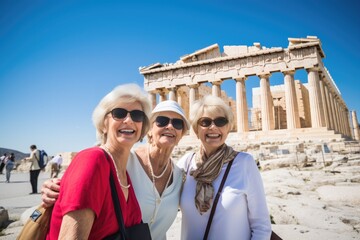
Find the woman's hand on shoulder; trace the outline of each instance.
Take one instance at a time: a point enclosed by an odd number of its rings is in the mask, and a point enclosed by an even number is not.
[[[43,183],[41,190],[42,197],[42,201],[41,205],[46,208],[52,207],[55,203],[59,196],[60,186],[60,179],[49,179]]]

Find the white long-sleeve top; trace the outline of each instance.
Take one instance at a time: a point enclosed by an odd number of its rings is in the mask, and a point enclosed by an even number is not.
[[[219,199],[210,230],[208,239],[232,240],[237,239],[266,240],[270,239],[271,233],[271,225],[270,218],[267,207],[263,185],[260,173],[252,156],[246,153],[240,152],[235,158],[223,188],[223,191]],[[194,240],[203,239],[208,220],[210,215],[211,209],[201,215],[195,206],[195,200],[196,182],[190,174],[190,169],[196,169],[195,157],[190,161],[188,153],[179,160],[177,165],[182,169],[188,171],[181,196],[180,205],[182,213],[181,235],[181,239],[186,240]],[[214,199],[217,192],[227,166],[225,163],[220,174],[213,182],[214,192]],[[187,167],[190,162],[190,167]]]
[[[127,165],[127,170],[131,179],[135,192],[138,201],[141,209],[143,222],[149,223],[152,239],[157,240],[165,240],[167,231],[170,227],[177,216],[179,205],[180,192],[182,183],[182,171],[174,163],[173,176],[173,181],[163,192],[161,198],[153,184],[140,163],[135,153],[132,150]],[[153,224],[149,221],[154,217]]]

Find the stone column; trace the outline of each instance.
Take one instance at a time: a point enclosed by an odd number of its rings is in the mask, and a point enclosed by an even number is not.
[[[184,98],[183,100],[183,94],[178,92],[177,95],[177,100],[176,100],[179,105],[183,107],[183,102]]]
[[[326,100],[325,91],[325,86],[324,86],[325,84],[323,79],[321,79],[320,81],[319,79],[319,83],[320,89],[322,102],[323,106],[324,114],[325,125],[329,130],[330,128],[330,126],[328,114],[328,108]]]
[[[168,99],[166,97],[166,92],[164,91],[160,91],[159,94],[159,101],[162,102]]]
[[[189,109],[191,114],[191,112],[194,101],[198,100],[197,99],[198,93],[198,89],[199,85],[197,84],[193,85],[189,85]]]
[[[248,110],[246,96],[246,90],[245,83],[246,77],[242,78],[235,79],[236,83],[236,101],[237,131],[239,133],[241,133],[249,131],[248,120]]]
[[[222,81],[215,81],[217,82],[212,82],[212,95],[214,96],[221,97],[221,85]]]
[[[334,125],[334,121],[333,116],[332,108],[329,97],[330,97],[329,94],[329,90],[327,85],[324,86],[324,87],[326,103],[327,103],[328,115],[330,129],[335,129]]]
[[[324,127],[325,125],[323,106],[322,102],[320,89],[319,84],[319,74],[317,69],[313,68],[309,69],[307,69],[308,73],[309,96],[310,103],[311,117],[312,128],[315,128]]]
[[[286,109],[287,129],[293,129],[300,128],[300,124],[299,111],[297,100],[295,87],[294,76],[295,71],[286,71],[288,72],[283,72],[284,76],[285,93]]]
[[[352,134],[351,133],[350,120],[350,116],[349,111],[346,107],[345,111],[346,119],[346,128],[347,134],[350,138]]]
[[[152,92],[150,92],[148,96],[151,104],[151,109],[154,109],[156,105],[156,93]]]
[[[176,88],[170,88],[169,91],[169,100],[171,100],[176,101],[177,99],[176,95],[177,97]]]
[[[330,92],[329,95],[330,99],[329,97],[330,102],[333,115],[334,126],[334,130],[338,132],[339,131],[339,127],[338,122],[336,115],[335,97],[335,95],[334,94]]]
[[[262,127],[262,131],[266,131],[275,129],[274,128],[274,121],[273,106],[270,88],[269,81],[270,74],[263,74],[265,75],[260,75],[260,89],[261,109]]]
[[[359,125],[358,123],[356,111],[351,111],[353,131],[353,135],[355,140],[360,141],[360,134]]]
[[[198,89],[199,85],[197,84],[193,85],[189,85],[189,114],[189,118],[191,113],[192,113],[193,103],[197,100],[199,93],[198,94]],[[195,135],[194,131],[190,131],[190,135],[193,136]]]

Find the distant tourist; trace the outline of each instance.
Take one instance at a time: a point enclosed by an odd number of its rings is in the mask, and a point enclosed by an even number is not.
[[[39,166],[38,159],[40,159],[40,151],[38,151],[36,145],[32,145],[30,146],[31,154],[30,152],[30,157],[24,158],[24,161],[29,162],[31,163],[30,168],[30,181],[32,189],[32,192],[29,194],[38,194],[37,190],[38,178],[39,175],[41,170]]]
[[[15,164],[15,157],[14,153],[11,153],[9,157],[6,161],[5,163],[6,173],[6,182],[9,183],[10,181],[11,172],[14,168]]]
[[[51,172],[50,177],[53,178],[57,178],[61,168],[61,165],[63,161],[62,155],[60,154],[57,155],[50,160]]]
[[[0,174],[3,174],[3,170],[5,165],[5,162],[7,158],[7,153],[4,153],[4,155],[0,157]]]

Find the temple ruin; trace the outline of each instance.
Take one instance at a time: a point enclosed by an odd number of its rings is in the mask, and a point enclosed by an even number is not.
[[[354,139],[359,140],[359,128],[355,111],[350,113],[346,104],[343,99],[339,90],[322,60],[325,56],[320,41],[317,37],[309,36],[305,38],[288,38],[289,44],[287,48],[277,47],[266,48],[257,43],[252,46],[224,46],[222,53],[218,44],[212,45],[181,57],[177,62],[169,64],[158,63],[140,68],[140,72],[144,77],[144,89],[149,92],[153,107],[160,101],[171,99],[178,102],[184,109],[187,117],[194,101],[207,94],[211,94],[222,97],[234,111],[236,120],[234,128],[229,136],[229,141],[267,141],[279,139],[285,141],[314,139],[327,141],[341,139],[349,140]],[[258,87],[252,88],[252,106],[248,107],[247,98],[246,81],[254,81],[254,75],[258,82]],[[227,95],[221,88],[222,84],[232,79],[236,93],[235,100]],[[283,73],[283,84],[270,87],[270,78],[276,73]],[[296,71],[306,71],[306,79],[293,79]],[[183,141],[189,141],[195,137],[191,132]]]

